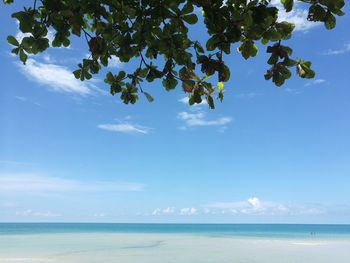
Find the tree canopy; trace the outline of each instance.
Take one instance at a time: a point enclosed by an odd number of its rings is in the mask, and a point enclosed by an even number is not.
[[[159,79],[166,91],[174,89],[179,85],[189,96],[190,105],[206,100],[210,108],[214,108],[214,97],[222,101],[224,92],[224,83],[230,79],[230,70],[224,60],[232,52],[233,46],[246,59],[257,56],[258,51],[257,42],[267,45],[267,53],[271,55],[267,62],[269,66],[264,76],[266,80],[272,80],[275,85],[280,86],[291,77],[291,69],[295,67],[297,75],[303,78],[313,78],[315,74],[311,67],[311,62],[291,57],[293,49],[282,42],[292,37],[294,24],[278,19],[280,11],[271,0],[113,0],[33,0],[31,6],[27,6],[11,15],[19,22],[19,30],[27,35],[20,41],[13,36],[8,36],[7,41],[14,46],[11,52],[17,55],[24,64],[30,54],[35,55],[51,47],[69,46],[72,35],[84,38],[91,56],[82,59],[73,75],[82,81],[90,78],[108,64],[113,57],[117,57],[121,62],[128,62],[133,59],[139,59],[138,66],[131,72],[108,72],[105,77],[105,81],[110,87],[110,93],[114,95],[118,94],[124,103],[135,103],[138,99],[138,94],[143,93],[150,102],[154,98],[142,88],[142,81],[152,82]],[[344,0],[297,0],[304,3],[308,11],[307,19],[312,22],[323,22],[327,30],[336,27],[336,16],[344,15],[342,10],[345,4]],[[190,38],[189,29],[199,21],[198,16],[201,16],[207,31],[206,41]],[[279,0],[287,13],[294,9],[296,0]],[[48,31],[53,31],[54,38],[51,43],[48,38]],[[11,4],[14,0],[3,0],[5,4]]]

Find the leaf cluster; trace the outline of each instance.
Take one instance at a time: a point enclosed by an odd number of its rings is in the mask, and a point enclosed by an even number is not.
[[[284,21],[278,21],[279,9],[271,4],[271,0],[157,0],[64,0],[46,0],[38,1],[34,0],[32,6],[11,15],[19,22],[19,30],[28,35],[19,42],[13,35],[6,38],[13,47],[12,53],[17,54],[24,64],[30,54],[37,54],[51,47],[69,46],[72,34],[85,39],[91,57],[84,59],[73,73],[75,77],[83,81],[89,79],[103,68],[107,68],[112,58],[116,57],[122,62],[127,63],[134,59],[140,60],[138,66],[131,73],[107,71],[105,81],[110,87],[111,95],[119,95],[124,104],[135,103],[142,92],[148,101],[153,101],[153,97],[142,89],[142,82],[152,82],[159,79],[166,91],[175,89],[179,84],[189,97],[189,104],[201,103],[205,98],[210,108],[214,108],[214,96],[223,101],[223,83],[230,79],[230,70],[224,60],[231,53],[233,45],[245,60],[258,55],[258,43],[265,45],[270,44],[267,48],[267,53],[271,54],[268,63],[270,67],[265,75],[266,80],[271,79],[277,86],[281,86],[292,75],[290,70],[293,66],[301,78],[312,78],[315,74],[310,67],[311,62],[291,58],[292,49],[280,43],[292,36],[294,24]],[[343,16],[344,0],[298,0],[309,5],[308,20],[315,22],[322,21],[327,29],[332,29],[336,24],[336,16]],[[207,30],[208,38],[202,47],[200,41],[190,38],[189,28],[198,22],[200,18]],[[293,11],[295,0],[280,0],[286,11]],[[49,44],[48,33],[50,29],[54,34],[54,40]],[[13,0],[4,0],[4,4],[11,4]],[[209,77],[216,77],[217,81],[208,81]],[[196,10],[202,10],[201,16]]]

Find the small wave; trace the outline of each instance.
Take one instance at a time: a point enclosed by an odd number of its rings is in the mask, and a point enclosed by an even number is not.
[[[4,262],[2,261],[9,262],[46,262],[51,260],[40,258],[0,258],[0,262]]]
[[[50,258],[64,257],[72,255],[87,253],[92,252],[111,251],[120,249],[124,250],[125,249],[140,249],[155,248],[160,246],[165,243],[163,242],[165,241],[158,241],[148,244],[141,245],[127,246],[117,247],[119,246],[108,247],[93,249],[79,250],[63,252],[64,253],[58,253],[50,256]]]
[[[327,245],[327,243],[323,242],[296,242],[292,243],[293,245],[308,246],[314,246]]]
[[[131,246],[127,246],[121,248],[123,249],[136,249],[149,248],[153,248],[161,246],[164,242],[165,241],[158,241],[147,245]]]

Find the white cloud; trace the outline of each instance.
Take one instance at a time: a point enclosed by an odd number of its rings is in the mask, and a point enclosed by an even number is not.
[[[288,203],[265,201],[262,200],[257,197],[252,197],[242,201],[209,203],[198,207],[188,207],[177,209],[175,207],[159,208],[154,209],[150,214],[154,216],[174,215],[187,216],[199,215],[208,216],[217,215],[236,216],[287,216],[315,216],[331,212],[332,210],[337,211],[340,209],[334,209],[325,205],[315,204],[306,204]],[[347,212],[350,211],[346,205]]]
[[[189,105],[189,97],[184,97],[180,99],[179,98],[179,102],[183,103],[184,104]],[[207,101],[206,100],[202,100],[202,102],[198,104],[193,104],[193,106],[198,106],[207,105]]]
[[[184,122],[186,126],[223,126],[233,121],[231,117],[223,117],[212,120],[207,120],[204,112],[200,111],[201,112],[192,112],[194,113],[186,112],[182,112],[178,113],[178,118]]]
[[[162,211],[160,208],[156,208],[151,214],[153,215],[157,215],[161,214],[161,210]]]
[[[284,91],[289,94],[292,95],[299,95],[303,93],[304,91],[300,89],[286,88],[285,87]]]
[[[24,33],[18,30],[17,34],[15,36],[16,39],[21,43],[24,37],[29,37],[33,35],[29,33]],[[48,29],[47,35],[45,36],[49,41],[50,46],[52,46],[52,43],[55,37],[55,33],[52,29]],[[69,49],[71,48],[71,45],[70,45],[66,47],[62,45],[62,46],[58,48],[62,48]],[[19,24],[17,20],[16,22],[19,28]]]
[[[275,202],[263,201],[256,197],[252,197],[245,201],[225,202],[220,202],[208,204],[202,207],[210,209],[213,211],[217,210],[224,214],[259,215],[316,215],[325,213],[327,211],[324,207],[317,205],[303,205],[293,204],[287,203],[287,204]]]
[[[321,84],[325,82],[327,82],[323,79],[317,79],[312,82],[315,84]]]
[[[17,203],[11,202],[1,202],[0,205],[0,207],[5,208],[14,208],[18,206]]]
[[[20,166],[33,165],[36,163],[26,162],[18,161],[10,160],[6,160],[0,159],[0,164],[11,165]]]
[[[92,215],[92,217],[101,218],[103,218],[107,216],[107,214],[105,213],[96,213]]]
[[[81,81],[76,79],[70,70],[65,67],[54,64],[46,63],[40,63],[33,59],[28,59],[26,65],[20,64],[20,68],[23,73],[31,80],[43,85],[54,91],[72,93],[83,95],[91,94],[91,89],[87,85],[87,84]]]
[[[56,59],[55,59],[49,54],[43,54],[43,60],[47,63],[55,63],[57,62]]]
[[[271,0],[271,4],[275,6],[279,9],[279,14],[278,21],[287,21],[295,24],[295,31],[307,31],[321,24],[322,23],[311,22],[307,20],[308,10],[305,9],[300,6],[297,2],[294,6],[293,10],[289,12],[285,12],[285,11],[280,1],[281,0]]]
[[[19,96],[15,96],[16,99],[22,101],[22,102],[26,102],[28,99],[24,97]]]
[[[261,207],[261,203],[259,199],[256,197],[252,197],[254,198],[249,198],[247,201],[251,206],[257,209],[259,209]]]
[[[117,57],[113,55],[109,61],[108,63],[108,67],[116,68],[120,68],[124,65],[123,64],[118,57]]]
[[[156,208],[151,214],[155,216],[158,215],[170,215],[175,213],[176,212],[176,208],[174,207],[168,207],[163,209],[161,208]]]
[[[187,216],[196,215],[197,213],[197,209],[192,207],[193,208],[182,208],[180,211],[180,215]]]
[[[342,48],[338,49],[330,49],[324,52],[323,54],[326,55],[339,55],[344,54],[350,52],[350,42],[345,44],[344,44]]]
[[[24,37],[28,37],[32,35],[29,33],[23,33],[20,31],[19,30],[15,36],[16,39],[20,42],[22,41]],[[55,36],[54,35],[53,31],[52,30],[48,30],[48,32],[46,36],[46,39],[47,37],[51,46],[52,41],[53,41]],[[17,23],[18,25],[18,22]]]
[[[206,214],[207,214],[211,213],[210,209],[206,207],[203,209],[203,213]]]
[[[263,96],[261,95],[263,94],[254,92],[250,92],[248,93],[243,93],[235,95],[236,98],[243,99],[252,99],[256,97]]]
[[[173,214],[175,212],[175,208],[173,207],[168,207],[164,209],[163,208],[163,213],[166,214]]]
[[[45,176],[33,174],[0,174],[0,193],[40,194],[50,193],[79,192],[104,192],[127,191],[141,191],[145,188],[143,184],[126,182],[104,181],[82,181],[57,177]]]
[[[113,68],[122,68],[124,64],[124,63],[120,61],[120,60],[117,56],[113,55],[112,55],[108,62],[108,67]],[[85,56],[86,59],[91,59],[91,53],[86,53]],[[100,60],[99,61],[101,64]]]
[[[101,124],[97,126],[98,128],[109,131],[116,132],[132,134],[136,134],[139,133],[144,134],[148,134],[150,130],[150,128],[135,124],[127,123],[121,123],[119,124]]]
[[[56,213],[54,213],[50,211],[40,212],[34,211],[30,209],[29,209],[22,211],[18,211],[14,214],[16,214],[16,216],[25,217],[42,217],[47,218],[60,217],[63,215]]]
[[[318,85],[323,84],[327,81],[323,79],[314,79],[316,80],[309,81],[309,82],[305,84],[305,86]]]

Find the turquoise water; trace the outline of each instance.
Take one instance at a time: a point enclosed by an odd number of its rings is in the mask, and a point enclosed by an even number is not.
[[[299,224],[129,224],[85,223],[0,223],[0,235],[27,234],[81,233],[158,233],[177,234],[175,233],[218,236],[254,237],[279,238],[350,238],[350,225],[321,225]]]
[[[348,263],[350,256],[350,225],[273,225],[235,224],[231,225],[221,224],[69,224],[42,224],[0,223],[0,263],[26,262],[63,263],[182,263],[324,263]]]

